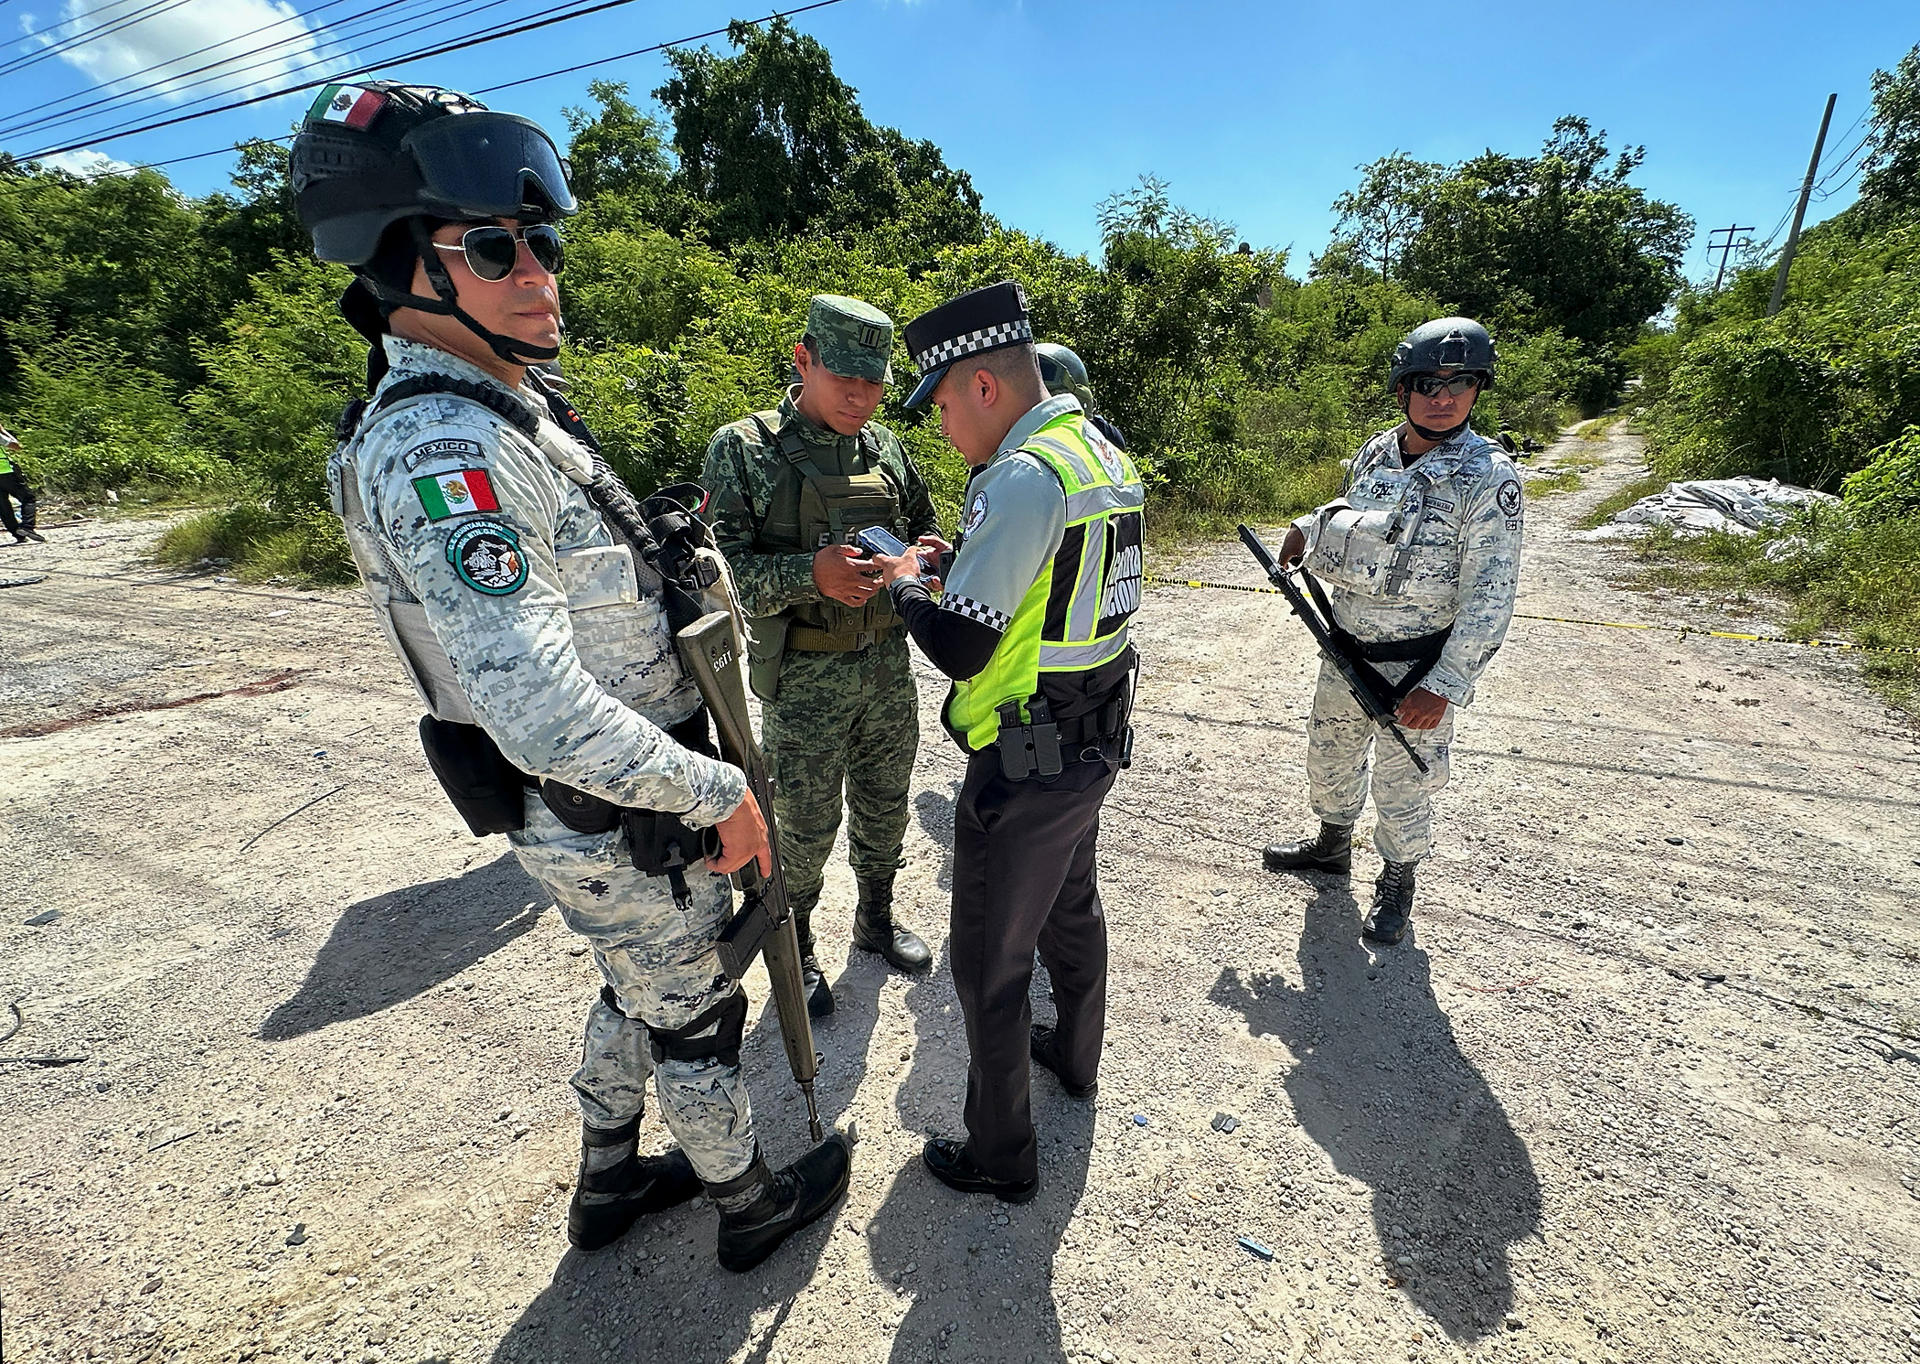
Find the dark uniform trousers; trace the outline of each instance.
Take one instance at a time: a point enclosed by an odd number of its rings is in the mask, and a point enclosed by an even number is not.
[[[4,523],[5,531],[17,536],[24,531],[34,531],[36,526],[36,496],[23,477],[17,469],[0,475],[0,523]],[[15,500],[19,502],[20,510],[17,520],[12,504]]]
[[[970,1059],[965,1115],[969,1152],[980,1169],[995,1178],[1025,1181],[1038,1177],[1038,1149],[1031,1116],[1029,1064],[1030,990],[1035,947],[1052,978],[1065,1080],[1077,1085],[1095,1080],[1103,1042],[1107,972],[1107,936],[1095,865],[1101,805],[1116,776],[1116,766],[1108,761],[1075,761],[1052,780],[1008,780],[1002,773],[998,746],[971,753],[955,814],[954,877],[949,956],[967,1030]]]

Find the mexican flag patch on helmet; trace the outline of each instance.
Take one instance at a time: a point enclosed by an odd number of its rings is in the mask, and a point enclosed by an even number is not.
[[[339,123],[356,130],[369,128],[387,101],[386,96],[378,92],[343,84],[331,84],[322,89],[311,106],[307,116],[309,121]]]

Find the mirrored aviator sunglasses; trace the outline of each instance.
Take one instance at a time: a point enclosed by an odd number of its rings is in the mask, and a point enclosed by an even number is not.
[[[564,246],[558,230],[550,224],[538,224],[516,230],[494,225],[478,226],[468,229],[457,244],[433,243],[441,251],[458,251],[464,254],[468,268],[480,279],[492,282],[502,280],[512,273],[517,259],[518,243],[524,241],[535,262],[550,274],[559,274],[564,264]]]
[[[1476,374],[1467,373],[1448,376],[1436,374],[1424,374],[1411,379],[1411,385],[1414,391],[1425,397],[1435,397],[1443,391],[1454,397],[1462,396],[1478,385],[1479,379]]]

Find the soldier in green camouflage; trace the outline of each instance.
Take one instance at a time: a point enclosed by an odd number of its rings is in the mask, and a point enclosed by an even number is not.
[[[706,512],[735,577],[750,622],[750,681],[763,702],[763,741],[771,766],[788,893],[797,918],[810,1013],[831,1013],[833,998],[817,961],[812,921],[844,802],[849,812],[850,861],[859,887],[852,941],[905,971],[922,971],[932,963],[927,944],[893,919],[892,896],[908,818],[908,794],[918,735],[917,698],[904,632],[877,575],[850,540],[871,526],[944,550],[927,486],[894,432],[870,420],[891,378],[892,323],[885,313],[859,300],[822,294],[811,300],[806,334],[793,353],[800,379],[778,406],[723,427],[709,443],[702,482],[711,495]]]

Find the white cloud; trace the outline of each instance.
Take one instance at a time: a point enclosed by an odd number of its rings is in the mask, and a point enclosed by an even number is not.
[[[75,175],[90,177],[133,170],[133,164],[113,158],[98,150],[87,149],[40,158],[34,163],[45,169],[66,171]]]
[[[184,4],[163,6],[144,18],[58,53],[60,59],[109,89],[122,90],[163,82],[147,96],[178,101],[223,92],[254,95],[301,78],[318,78],[321,68],[293,69],[321,53],[323,44],[292,5],[271,0],[190,0]],[[43,48],[82,31],[111,24],[144,8],[144,0],[64,0],[61,24],[35,39]]]

